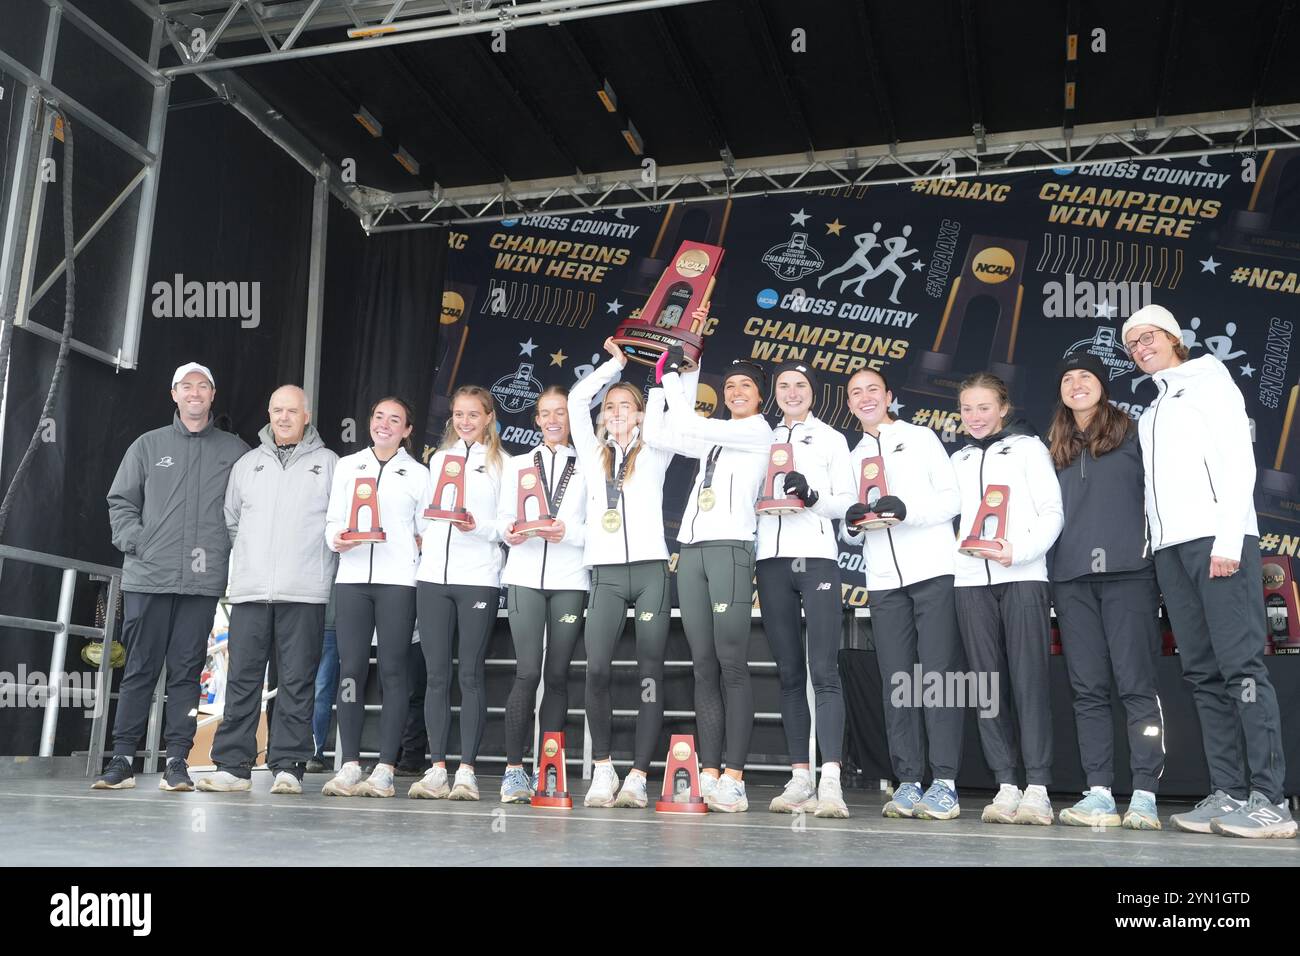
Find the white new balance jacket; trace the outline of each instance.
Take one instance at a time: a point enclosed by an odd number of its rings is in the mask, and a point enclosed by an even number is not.
[[[793,445],[793,469],[805,477],[811,490],[818,492],[819,498],[814,506],[791,515],[759,516],[757,523],[757,560],[778,557],[825,558],[838,561],[839,552],[833,520],[841,519],[848,507],[856,501],[857,488],[847,441],[840,432],[809,414],[805,420],[788,426],[783,423],[773,429],[772,444],[788,442]]]
[[[955,586],[979,586],[1017,581],[1047,581],[1046,555],[1063,527],[1063,511],[1059,483],[1047,449],[1039,438],[1025,432],[1022,425],[1015,424],[981,441],[972,440],[951,457],[961,497],[961,516],[958,528],[958,543],[970,534],[987,486],[1002,485],[1009,487],[1006,538],[1012,548],[1012,566],[1004,567],[995,561],[954,553]]]
[[[644,442],[637,429],[626,448],[611,442],[613,475],[606,473],[589,406],[600,390],[620,377],[622,366],[611,358],[577,383],[569,393],[568,404],[571,434],[585,481],[587,497],[586,518],[588,529],[584,545],[584,561],[588,566],[668,559],[662,516],[662,493],[665,474],[673,454]],[[606,480],[617,475],[625,457],[640,442],[642,448],[637,454],[631,476],[627,477],[613,504],[619,521],[607,525],[604,516],[609,508]]]
[[[417,579],[430,583],[498,587],[503,558],[496,521],[501,471],[490,465],[484,444],[459,440],[451,447],[437,451],[430,459],[424,503],[417,514],[417,526],[421,528],[422,544]],[[431,502],[447,456],[464,456],[464,500],[461,504],[475,519],[475,529],[466,533],[449,521],[423,518],[423,511]],[[450,505],[450,492],[446,496]]]
[[[347,529],[357,478],[378,478],[379,519],[387,539],[381,543],[366,543],[340,553],[336,583],[365,583],[415,586],[418,555],[416,540],[418,516],[426,504],[428,470],[401,447],[388,462],[379,462],[371,447],[340,459],[335,470],[325,529],[326,543],[334,550],[334,537]]]
[[[510,458],[502,480],[496,520],[498,533],[503,540],[508,530],[518,519],[518,478],[520,471],[533,465],[540,454],[543,475],[541,484],[552,504],[567,465],[572,462],[574,466],[555,515],[564,525],[564,535],[558,543],[550,543],[535,535],[519,545],[510,546],[501,580],[502,584],[528,587],[541,590],[588,590],[589,574],[584,564],[583,547],[586,536],[586,492],[585,481],[575,453],[569,445],[552,448],[542,443],[529,452]]]
[[[956,543],[952,522],[961,506],[957,480],[947,452],[932,429],[897,420],[879,425],[879,437],[866,433],[852,452],[854,476],[860,476],[864,459],[881,457],[888,494],[898,498],[907,509],[904,520],[891,528],[865,531],[850,537],[842,527],[844,539],[854,544],[862,542],[868,592],[911,585],[937,576],[954,574]]]
[[[694,411],[699,369],[685,374],[671,373],[663,375],[662,388],[651,389],[644,428],[648,441],[684,456],[699,459],[699,469],[684,509],[678,541],[683,544],[722,540],[754,541],[757,523],[754,506],[766,475],[772,429],[760,413],[741,419],[714,419],[701,417]],[[708,478],[713,507],[701,509],[700,496]]]
[[[1160,392],[1139,419],[1139,435],[1144,463],[1146,509],[1153,551],[1204,537],[1212,537],[1211,555],[1240,561],[1244,536],[1259,534],[1253,498],[1256,475],[1254,451],[1242,394],[1221,361],[1207,354],[1151,376]]]

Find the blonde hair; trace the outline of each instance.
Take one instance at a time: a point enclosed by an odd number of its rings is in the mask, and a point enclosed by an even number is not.
[[[504,459],[500,438],[496,427],[496,417],[494,399],[489,391],[479,386],[467,385],[459,388],[453,393],[450,403],[454,411],[455,402],[462,397],[470,397],[479,401],[487,417],[484,427],[484,435],[482,443],[485,447],[489,466],[498,473],[502,470]],[[438,451],[452,448],[458,439],[454,424],[454,418],[449,415]]]
[[[999,405],[1006,406],[1007,411],[1000,419],[998,429],[1004,428],[1010,420],[1014,406],[1011,404],[1008,387],[1003,380],[990,372],[982,371],[970,375],[961,381],[958,391],[959,404],[961,394],[969,389],[980,388],[985,388],[995,392]]]
[[[638,411],[644,413],[646,406],[644,396],[638,387],[627,383],[619,382],[609,388],[601,404],[600,422],[596,436],[600,446],[602,466],[607,475],[612,474],[613,462],[613,453],[609,443],[609,433],[604,423],[604,405],[610,393],[617,389],[625,390],[631,395]],[[630,480],[634,471],[636,458],[644,442],[639,440],[627,457],[624,481]]]

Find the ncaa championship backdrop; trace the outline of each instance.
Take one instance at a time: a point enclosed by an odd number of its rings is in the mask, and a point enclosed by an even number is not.
[[[1300,315],[1300,149],[1144,163],[1113,162],[982,180],[943,178],[902,185],[845,189],[731,202],[688,203],[576,216],[536,216],[452,230],[425,449],[436,447],[454,389],[466,383],[487,386],[496,397],[503,444],[514,455],[541,440],[532,421],[539,392],[552,383],[570,386],[603,360],[602,341],[645,300],[682,240],[720,244],[726,250],[710,312],[696,412],[725,418],[719,369],[741,355],[769,365],[794,357],[816,368],[821,390],[813,412],[858,443],[858,424],[845,407],[845,384],[856,369],[884,370],[895,393],[894,415],[934,429],[956,450],[961,439],[955,384],[967,373],[989,368],[1011,385],[1015,417],[1027,417],[1044,435],[1056,402],[1054,366],[1069,351],[1092,351],[1108,368],[1111,401],[1137,419],[1156,390],[1123,350],[1118,332],[1126,316],[1148,302],[1163,304],[1177,316],[1192,357],[1211,353],[1224,362],[1243,393],[1254,431],[1262,552],[1295,555],[1300,547],[1300,430],[1293,340]],[[694,463],[678,459],[668,474],[665,523],[671,553]],[[841,556],[849,604],[866,603],[859,554],[846,547]],[[630,363],[623,378],[648,389],[653,371]]]

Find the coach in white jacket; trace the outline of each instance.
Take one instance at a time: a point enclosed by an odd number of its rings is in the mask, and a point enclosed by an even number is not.
[[[1297,829],[1283,794],[1285,768],[1278,702],[1263,660],[1267,624],[1260,591],[1259,533],[1253,502],[1255,459],[1242,394],[1221,362],[1210,354],[1189,360],[1176,319],[1166,308],[1152,304],[1134,313],[1123,326],[1123,342],[1143,372],[1151,375],[1159,393],[1138,421],[1145,475],[1146,506],[1157,575],[1180,652],[1185,679],[1192,685],[1213,791],[1190,812],[1172,815],[1171,822],[1181,830],[1245,837],[1295,837]]]
[[[229,644],[230,672],[223,715],[211,752],[218,772],[198,780],[199,791],[240,791],[250,789],[264,676],[272,652],[277,660],[277,690],[267,763],[276,774],[272,793],[300,793],[305,763],[315,751],[311,727],[315,679],[321,651],[325,609],[333,582],[336,560],[322,536],[337,456],[324,445],[311,421],[303,389],[288,384],[272,393],[268,408],[270,422],[259,432],[260,444],[235,463],[226,489],[224,513],[232,545],[228,594],[231,605]]]
[[[910,686],[918,665],[922,673],[944,675],[965,669],[955,609],[953,568],[955,548],[952,520],[959,510],[959,488],[947,453],[934,430],[891,418],[888,411],[894,396],[882,371],[862,370],[849,379],[847,390],[848,405],[863,427],[863,437],[851,453],[855,476],[873,467],[883,472],[887,493],[870,507],[862,501],[848,509],[842,529],[849,540],[862,540],[873,634],[880,667],[886,730],[892,764],[900,785],[882,811],[884,816],[950,820],[960,814],[955,783],[960,763],[965,711],[952,705],[913,707],[913,694],[906,694],[901,706],[895,699],[900,677]],[[891,527],[859,531],[851,523],[869,512],[888,509],[903,520]],[[932,784],[923,795],[920,787],[926,768],[927,741]]]

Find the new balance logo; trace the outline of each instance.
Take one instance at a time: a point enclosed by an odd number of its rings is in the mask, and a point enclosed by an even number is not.
[[[831,589],[831,582],[823,582],[817,585],[816,590],[820,591],[829,590]]]
[[[173,466],[175,463],[171,456],[163,456],[155,465],[155,467],[163,467],[165,468]]]
[[[653,612],[647,612],[642,612],[639,617],[639,620],[643,622],[648,622],[652,620],[655,616]]]
[[[1283,819],[1278,813],[1269,808],[1261,808],[1247,814],[1249,818],[1262,826],[1269,826],[1282,823]]]
[[[715,603],[713,606],[713,611],[718,614],[725,613],[729,605],[726,603]]]
[[[254,469],[255,473],[260,472],[266,467],[262,464],[257,464]]]
[[[477,602],[473,605],[473,609],[479,610],[487,608],[487,603],[481,601]]]
[[[322,466],[318,465],[314,465],[308,470],[313,474],[317,475],[321,474]]]
[[[578,619],[577,614],[565,614],[560,617],[560,622],[568,624],[575,623]]]

